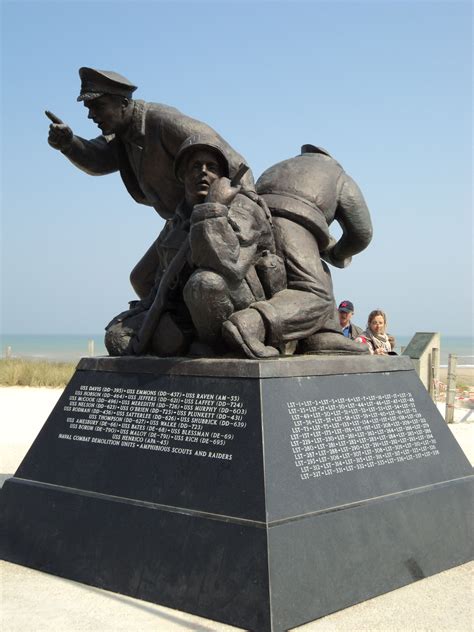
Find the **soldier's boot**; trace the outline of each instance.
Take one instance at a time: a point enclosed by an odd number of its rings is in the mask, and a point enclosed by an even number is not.
[[[238,349],[244,352],[247,357],[254,359],[274,357],[279,356],[279,351],[274,347],[269,345],[265,345],[266,332],[264,323],[260,314],[257,310],[248,308],[234,313],[229,318],[222,326],[222,334],[225,341],[231,348]]]
[[[346,337],[341,333],[329,331],[320,331],[299,342],[298,353],[305,354],[344,355],[354,355],[369,354],[370,352],[367,345],[360,343]]]

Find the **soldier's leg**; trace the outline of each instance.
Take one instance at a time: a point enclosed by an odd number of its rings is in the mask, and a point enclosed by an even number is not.
[[[247,309],[234,313],[224,327],[224,333],[229,344],[241,347],[249,357],[267,357],[273,353],[275,347],[279,347],[283,353],[288,353],[288,349],[294,341],[309,340],[311,345],[305,347],[301,352],[328,352],[329,347],[343,353],[357,352],[343,336],[335,320],[335,305],[331,278],[328,266],[321,260],[318,245],[314,236],[302,226],[284,218],[274,217],[274,232],[277,252],[284,261],[287,275],[287,289],[280,291],[268,300],[255,302]],[[313,344],[315,336],[319,336],[317,344]]]
[[[264,303],[255,303],[252,308],[258,309],[265,321],[267,332],[267,340],[269,344],[278,345],[280,341],[299,340],[297,353],[331,353],[352,354],[365,353],[365,347],[345,338],[342,334],[336,315],[336,309],[330,272],[326,263],[321,260],[317,242],[311,233],[301,226],[283,218],[275,217],[274,222],[274,230],[278,253],[285,261],[288,283],[288,289],[281,292],[268,301],[268,306]]]
[[[199,340],[214,347],[219,346],[222,342],[222,325],[236,309],[243,309],[255,300],[245,280],[232,288],[221,275],[209,270],[196,270],[191,276],[185,286],[183,293],[184,300],[189,311],[194,325],[197,331]]]
[[[266,324],[268,343],[275,345],[304,338],[323,328],[335,311],[335,307],[331,277],[328,267],[321,259],[316,238],[304,227],[288,219],[274,217],[274,232],[277,252],[284,261],[287,275],[287,288],[266,301],[256,303],[252,306],[259,311]]]
[[[140,299],[143,299],[147,297],[154,286],[155,277],[159,264],[158,254],[155,240],[153,243],[133,269],[130,275],[130,281],[134,290]]]

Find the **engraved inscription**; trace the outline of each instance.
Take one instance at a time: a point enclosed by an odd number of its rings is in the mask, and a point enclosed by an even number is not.
[[[289,415],[293,423],[290,438],[291,446],[297,467],[303,480],[422,458],[439,454],[436,443],[426,420],[417,410],[411,393],[399,393],[294,402],[287,402]]]
[[[152,450],[168,453],[232,461],[232,444],[238,433],[243,432],[247,425],[246,419],[247,411],[239,395],[221,395],[210,393],[203,393],[81,385],[70,397],[64,408],[67,430],[58,434],[58,439],[136,449]]]

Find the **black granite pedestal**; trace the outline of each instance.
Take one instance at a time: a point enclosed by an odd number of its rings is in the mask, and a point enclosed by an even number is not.
[[[3,557],[9,561],[244,628],[261,632],[285,630],[471,559],[472,469],[415,373],[408,357],[320,358],[310,356],[266,361],[108,358],[84,359],[13,478],[7,480],[1,493],[2,519],[6,534]]]

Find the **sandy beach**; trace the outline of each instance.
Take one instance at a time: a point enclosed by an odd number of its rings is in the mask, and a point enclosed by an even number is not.
[[[129,632],[169,632],[173,630],[238,630],[232,627],[128,597],[112,593],[13,564],[3,562],[0,566],[3,592],[2,615],[2,629],[9,632],[23,632],[27,630],[54,632],[98,632],[115,632],[122,630]],[[472,628],[473,611],[471,603],[474,563],[470,563],[443,572],[327,616],[297,629],[306,632],[342,631],[391,632],[450,630],[460,632],[469,632]],[[0,387],[0,413],[2,418],[0,459],[1,483],[14,473],[64,389],[12,387]],[[468,458],[474,464],[474,417],[470,410],[455,408],[455,422],[448,426]],[[442,414],[444,405],[440,403],[438,408]]]
[[[473,390],[474,388],[474,367],[461,367],[456,368],[456,374],[457,384],[461,383],[468,386]],[[448,371],[447,367],[440,367],[439,377],[440,381],[446,384],[447,382],[447,375]]]

